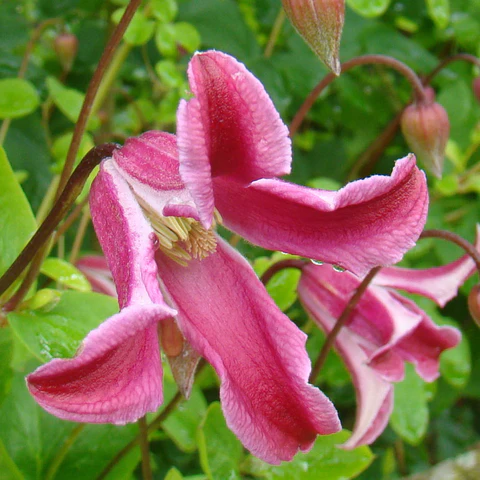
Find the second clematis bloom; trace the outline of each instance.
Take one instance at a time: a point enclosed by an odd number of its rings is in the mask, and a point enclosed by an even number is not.
[[[275,178],[290,172],[291,150],[288,132],[261,84],[244,66],[228,55],[213,51],[194,55],[188,71],[193,98],[180,104],[177,120],[178,136],[152,131],[131,139],[103,163],[91,189],[90,204],[93,222],[116,286],[121,311],[89,334],[74,359],[55,359],[28,376],[28,387],[40,406],[62,418],[77,421],[123,423],[133,421],[162,404],[161,365],[157,335],[157,325],[163,347],[168,357],[202,356],[215,368],[221,380],[220,397],[227,424],[253,454],[272,464],[291,459],[298,450],[309,450],[318,434],[331,434],[340,428],[337,413],[330,401],[316,388],[306,383],[311,368],[304,346],[306,337],[275,305],[245,259],[216,234],[215,225],[219,222],[256,244],[269,248],[332,261],[361,274],[374,265],[393,263],[416,241],[424,225],[428,199],[425,179],[411,156],[399,161],[391,177],[378,176],[352,183],[338,192],[321,191],[298,186]]]
[[[439,327],[414,302],[398,293],[397,289],[427,297],[442,307],[457,294],[458,288],[477,270],[470,256],[465,256],[445,266],[426,269],[414,269],[394,267],[384,268],[375,276],[353,311],[348,321],[336,338],[335,347],[350,371],[357,394],[357,410],[355,426],[351,437],[343,446],[348,449],[373,442],[385,429],[393,408],[393,383],[403,380],[405,361],[413,363],[418,374],[426,381],[431,382],[439,376],[439,357],[444,350],[455,347],[460,341],[460,333],[452,327]],[[339,316],[360,284],[361,279],[347,272],[338,273],[329,265],[312,265],[304,267],[298,287],[299,298],[312,318],[324,332],[330,332]]]

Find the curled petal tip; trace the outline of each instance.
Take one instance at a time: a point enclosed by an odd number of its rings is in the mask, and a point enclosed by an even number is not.
[[[285,11],[291,22],[296,29],[306,42],[320,59],[338,76],[341,70],[339,59],[339,53],[340,41],[344,22],[345,0],[282,0]]]

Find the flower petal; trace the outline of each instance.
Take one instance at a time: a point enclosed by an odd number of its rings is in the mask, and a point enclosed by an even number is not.
[[[227,424],[253,454],[268,462],[276,464],[283,460],[290,460],[299,449],[308,450],[312,446],[317,434],[335,433],[340,427],[336,411],[331,402],[316,388],[306,383],[311,367],[304,345],[306,337],[275,305],[245,259],[219,237],[216,252],[201,261],[192,260],[186,269],[158,253],[157,258],[161,277],[167,291],[179,312],[177,319],[180,328],[193,347],[213,365],[222,381],[220,395]]]
[[[90,194],[90,205],[94,227],[103,250],[117,288],[119,303],[121,308],[132,303],[148,303],[152,302],[164,304],[162,295],[158,287],[157,274],[157,268],[154,257],[157,238],[126,182],[116,169],[111,160],[107,160],[102,163],[99,173],[93,182]]]
[[[417,372],[424,380],[430,382],[439,377],[439,357],[444,350],[455,347],[461,341],[461,335],[459,331],[453,327],[447,326],[439,327],[412,301],[393,292],[392,295],[408,309],[422,316],[422,321],[417,328],[400,340],[396,346],[395,349],[404,359],[414,364]]]
[[[447,302],[457,295],[458,290],[465,282],[476,270],[473,260],[467,254],[458,260],[442,266],[425,269],[415,269],[395,267],[390,267],[382,269],[375,277],[373,282],[377,285],[394,288],[417,294],[422,295],[436,302],[439,306],[443,307]],[[476,248],[480,250],[480,228],[477,224],[477,233]]]
[[[382,433],[386,426],[393,407],[393,388],[390,382],[386,380],[368,365],[368,356],[359,343],[359,337],[344,327],[340,332],[335,341],[335,347],[349,370],[356,390],[357,404],[356,420],[352,435],[342,447],[346,449],[352,449],[360,445],[370,444]],[[326,334],[331,331],[336,322],[336,316],[332,316],[319,295],[318,285],[313,276],[302,274],[298,289],[300,299],[311,317]]]
[[[200,217],[206,228],[210,226],[213,213],[213,192],[210,177],[223,176],[232,177],[243,183],[262,178],[270,178],[288,174],[291,167],[291,144],[287,129],[262,85],[243,65],[230,56],[220,52],[208,51],[194,56],[190,63],[188,71],[190,86],[195,98],[181,102],[177,115],[177,129],[181,176],[192,194],[200,213]]]
[[[92,286],[92,291],[115,297],[117,297],[116,288],[113,282],[112,275],[108,267],[105,257],[100,255],[85,255],[78,259],[75,265],[86,277]]]
[[[173,316],[176,312],[165,306],[151,304],[147,306],[129,306],[107,320],[88,334],[74,359],[55,359],[40,367],[27,377],[28,388],[35,399],[45,410],[63,419],[82,422],[122,424],[135,421],[147,412],[155,411],[163,401],[162,384],[162,370],[156,324],[161,320]]]
[[[407,250],[412,247],[422,231],[426,218],[428,202],[428,193],[424,174],[415,165],[415,157],[409,156],[397,162],[391,176],[376,176],[353,182],[336,192],[311,189],[276,180],[261,180],[254,182],[246,188],[237,182],[220,178],[214,180],[215,204],[223,218],[225,226],[253,243],[268,249],[287,252],[339,265],[359,275],[378,265],[386,265],[399,261]]]
[[[193,201],[180,176],[176,137],[171,134],[159,131],[149,131],[137,137],[129,138],[123,147],[113,152],[113,163],[134,191],[137,197],[141,198],[152,210],[164,215],[183,216],[189,216],[199,220]]]

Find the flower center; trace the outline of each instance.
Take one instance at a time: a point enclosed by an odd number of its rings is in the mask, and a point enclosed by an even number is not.
[[[211,228],[207,230],[197,221],[191,218],[181,217],[164,217],[159,215],[143,202],[140,203],[155,232],[159,242],[159,249],[171,259],[184,266],[188,266],[188,261],[193,258],[201,260],[216,251],[216,240],[214,232],[215,225],[223,223],[221,217],[217,210],[214,211],[214,220]]]

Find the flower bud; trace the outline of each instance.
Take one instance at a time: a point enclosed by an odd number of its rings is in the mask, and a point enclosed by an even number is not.
[[[339,57],[340,40],[344,21],[345,0],[282,0],[285,11],[291,22],[296,29],[315,53],[336,75],[340,74],[341,68]]]
[[[401,122],[401,128],[406,141],[415,154],[419,156],[424,163],[425,168],[438,178],[441,178],[443,167],[446,146],[448,141],[450,129],[450,125],[447,112],[439,103],[428,103],[412,104],[405,109],[402,115]]]
[[[77,54],[78,48],[78,40],[76,36],[72,34],[68,33],[62,33],[57,36],[54,41],[54,48],[62,66],[65,71],[69,71]]]
[[[468,307],[471,315],[476,324],[480,327],[480,284],[476,284],[471,290],[468,297]]]
[[[477,77],[473,79],[472,85],[473,91],[476,98],[479,103],[480,101],[480,77]]]

